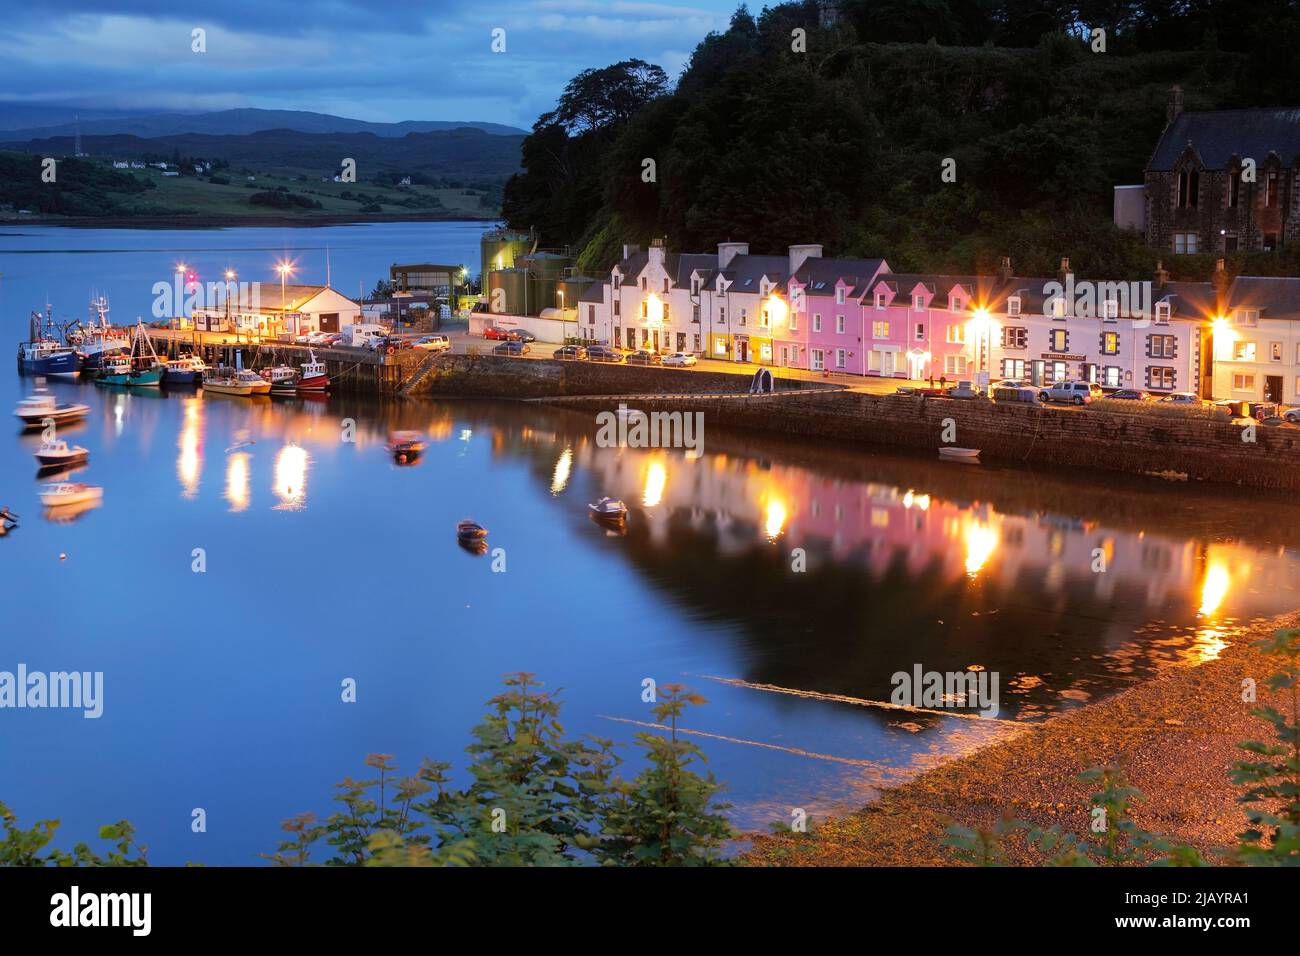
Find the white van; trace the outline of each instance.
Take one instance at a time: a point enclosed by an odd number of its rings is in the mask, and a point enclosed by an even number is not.
[[[388,333],[384,327],[377,324],[370,324],[360,323],[342,327],[342,344],[352,347],[373,349],[376,342],[386,338]]]

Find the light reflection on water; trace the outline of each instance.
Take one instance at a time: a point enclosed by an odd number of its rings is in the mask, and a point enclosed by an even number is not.
[[[150,394],[56,385],[94,408],[89,423],[60,433],[92,449],[83,479],[106,487],[105,506],[69,524],[29,520],[0,546],[0,558],[19,593],[42,593],[57,572],[76,600],[19,606],[0,663],[104,669],[112,700],[95,728],[25,713],[0,749],[6,799],[31,815],[56,800],[69,825],[130,817],[166,861],[247,862],[274,845],[277,821],[303,809],[326,810],[330,788],[373,750],[393,751],[408,768],[425,755],[455,761],[500,674],[523,667],[563,689],[569,728],[627,741],[634,721],[648,719],[639,695],[642,678],[686,681],[712,700],[687,716],[743,825],[759,827],[797,805],[816,813],[858,805],[880,786],[1008,732],[1007,725],[885,710],[894,671],[988,669],[1002,675],[1002,719],[1030,722],[1118,690],[1163,668],[1213,659],[1251,620],[1292,609],[1300,576],[1296,508],[1277,499],[1262,507],[1229,494],[1103,478],[1089,481],[711,433],[702,459],[672,451],[598,448],[592,420],[530,405],[407,403],[379,409],[359,400],[251,401],[199,394]],[[201,790],[245,834],[226,848],[192,847],[163,811],[140,799],[141,787],[182,803]],[[455,547],[450,528],[468,513],[492,529],[489,545],[509,554],[507,574]],[[385,435],[394,428],[422,430],[432,444],[419,465],[398,469],[384,454]],[[587,518],[586,503],[607,494],[632,505],[625,535],[608,535]],[[3,444],[6,475],[29,472],[34,439],[23,435]],[[358,677],[362,703],[351,709],[336,703],[342,677]],[[34,514],[35,481],[13,489],[13,510]],[[207,551],[208,573],[191,574],[188,554],[198,545]],[[265,781],[265,799],[247,800],[246,779]],[[139,590],[148,595],[130,614],[113,612]]]

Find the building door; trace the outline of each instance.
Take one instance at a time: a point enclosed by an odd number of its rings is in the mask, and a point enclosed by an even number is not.
[[[323,313],[319,315],[319,330],[322,332],[329,332],[333,333],[339,331],[339,313]]]
[[[1267,402],[1281,402],[1283,397],[1283,378],[1280,376],[1265,376],[1264,400]]]
[[[884,377],[892,377],[895,370],[895,354],[892,352],[880,352],[880,374]]]
[[[736,343],[737,353],[737,360],[741,362],[748,362],[750,358],[748,339],[738,339]]]
[[[1045,366],[1045,361],[1041,360],[1033,360],[1031,366],[1031,384],[1035,386],[1040,386],[1044,384]]]
[[[626,331],[626,345],[628,349],[636,349],[636,332],[635,328],[628,328]]]
[[[657,353],[660,351],[660,333],[658,330],[654,330],[652,335],[653,345],[653,351]]]
[[[686,333],[680,333],[676,333],[676,352],[686,352]]]

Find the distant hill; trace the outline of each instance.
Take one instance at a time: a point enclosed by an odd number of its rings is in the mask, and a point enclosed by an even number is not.
[[[186,134],[146,138],[133,135],[82,135],[82,150],[91,156],[130,159],[160,158],[168,161],[177,153],[184,158],[222,159],[234,167],[279,174],[312,173],[334,175],[345,157],[356,160],[359,178],[368,179],[377,173],[426,174],[439,177],[503,179],[518,170],[522,135],[493,135],[478,129],[463,128],[407,133],[400,137],[382,137],[370,132],[313,134],[284,129],[265,130],[245,135]],[[0,143],[0,149],[65,157],[73,152],[74,139],[67,135],[27,141]],[[9,134],[0,133],[0,140],[9,140]]]
[[[315,112],[245,108],[194,114],[171,113],[111,116],[104,118],[90,118],[89,112],[81,114],[80,131],[83,137],[125,135],[149,138],[189,134],[242,135],[275,130],[287,130],[316,134],[339,133],[369,133],[382,138],[399,138],[408,134],[468,128],[499,136],[523,136],[528,131],[501,124],[476,121],[407,121],[392,123],[371,122]],[[12,143],[76,135],[76,124],[67,120],[67,110],[60,109],[58,125],[30,125],[23,128],[0,131],[0,139]],[[31,116],[31,107],[20,111],[15,107],[14,116]],[[1,107],[0,117],[9,114]]]

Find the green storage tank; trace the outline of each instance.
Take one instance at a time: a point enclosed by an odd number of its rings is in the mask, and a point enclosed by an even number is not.
[[[528,273],[524,269],[513,268],[492,271],[488,273],[487,295],[488,311],[492,313],[521,315],[528,314],[526,310],[531,304],[531,292],[528,287],[529,283]]]
[[[480,239],[481,259],[481,275],[486,285],[490,273],[497,270],[514,268],[519,257],[526,255],[533,249],[535,238],[531,233],[517,230],[501,229],[494,229],[483,232]]]
[[[537,316],[545,309],[558,307],[558,280],[554,278],[544,278],[530,272],[528,287],[528,297],[526,315]]]
[[[599,282],[595,277],[581,275],[570,275],[561,280],[558,284],[558,289],[562,294],[562,307],[566,309],[574,309],[578,308],[581,297],[591,288]]]
[[[519,257],[516,262],[517,266],[527,269],[540,279],[546,279],[557,281],[563,278],[574,267],[574,258],[570,255],[560,253],[544,251],[539,251]]]

